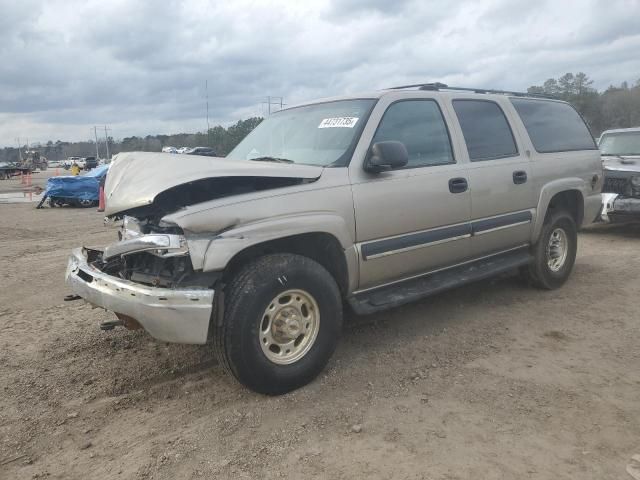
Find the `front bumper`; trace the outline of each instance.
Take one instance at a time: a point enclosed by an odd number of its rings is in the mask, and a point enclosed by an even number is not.
[[[214,289],[175,289],[150,287],[108,275],[88,264],[85,249],[79,248],[73,250],[69,258],[66,274],[66,282],[75,293],[91,304],[135,319],[150,335],[159,340],[178,343],[199,344],[206,344],[208,331],[213,305]]]
[[[614,193],[606,193],[602,195],[602,219],[606,222],[610,222],[622,220],[640,220],[640,198],[624,197]]]

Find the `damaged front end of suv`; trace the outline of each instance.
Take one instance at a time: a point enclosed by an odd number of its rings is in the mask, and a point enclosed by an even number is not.
[[[602,220],[606,222],[617,223],[636,221],[640,221],[640,128],[629,128],[604,131],[600,139],[599,146],[602,154],[604,175]]]
[[[224,240],[224,233],[252,220],[250,216],[214,214],[215,208],[228,198],[252,201],[264,191],[304,185],[318,178],[322,168],[261,162],[237,162],[221,158],[199,157],[136,152],[119,155],[112,164],[105,187],[107,224],[118,227],[118,240],[103,248],[78,248],[72,251],[66,273],[66,281],[75,294],[93,305],[114,312],[118,319],[108,325],[122,325],[131,329],[143,328],[156,339],[169,342],[197,344],[206,343],[221,269],[206,260],[213,241]],[[243,240],[235,235],[236,242]]]

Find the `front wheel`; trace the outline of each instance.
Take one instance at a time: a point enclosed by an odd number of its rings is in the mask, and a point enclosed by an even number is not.
[[[247,265],[235,275],[225,290],[225,311],[221,322],[216,321],[214,333],[214,345],[219,362],[243,384],[256,392],[272,395],[282,394],[300,387],[310,382],[323,370],[336,347],[342,326],[342,303],[339,290],[333,277],[318,263],[306,257],[290,254],[275,254],[261,257]]]
[[[528,276],[532,284],[539,288],[551,290],[558,288],[564,284],[570,275],[574,265],[577,251],[577,228],[573,218],[567,211],[560,211],[550,214],[545,220],[540,236],[533,250],[534,260],[528,268]]]

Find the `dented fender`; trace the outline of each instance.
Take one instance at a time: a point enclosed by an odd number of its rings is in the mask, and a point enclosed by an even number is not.
[[[206,271],[215,271],[224,269],[232,258],[246,248],[269,241],[301,234],[316,233],[328,233],[336,238],[345,251],[354,245],[349,228],[344,219],[339,216],[323,212],[301,215],[294,215],[283,217],[276,217],[235,227],[208,238],[201,234],[187,238],[194,268]]]

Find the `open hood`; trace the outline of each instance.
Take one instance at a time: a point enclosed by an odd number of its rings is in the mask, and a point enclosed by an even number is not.
[[[606,170],[629,171],[635,171],[640,172],[640,155],[626,155],[622,156],[614,155],[602,155],[603,166]]]
[[[267,162],[232,160],[223,158],[176,154],[145,152],[129,152],[116,155],[109,170],[105,186],[106,209],[105,214],[109,216],[126,211],[149,206],[160,200],[164,203],[164,211],[176,210],[183,206],[248,191],[282,187],[315,180],[320,177],[323,167],[304,165]],[[175,208],[168,205],[175,200]],[[168,195],[167,191],[172,191],[175,195]]]

